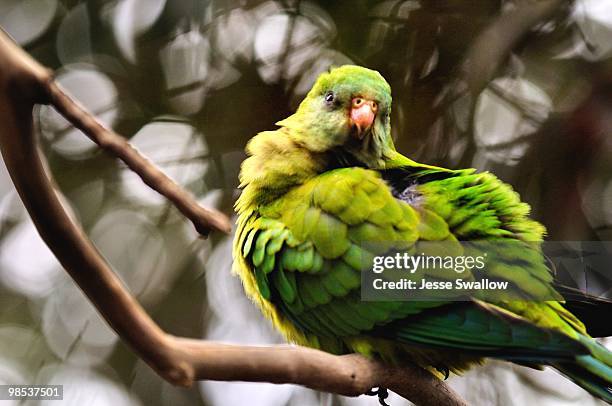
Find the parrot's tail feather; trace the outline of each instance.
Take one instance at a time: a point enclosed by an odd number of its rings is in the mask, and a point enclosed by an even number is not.
[[[612,384],[609,379],[607,381],[595,376],[588,371],[582,368],[577,364],[559,364],[554,365],[556,369],[594,396],[599,398],[612,405]]]
[[[552,365],[558,370],[584,389],[593,395],[600,398],[608,403],[612,404],[612,352],[611,352],[591,338],[581,336],[580,341],[590,350],[591,354],[577,356],[573,363],[559,363]]]
[[[584,323],[589,334],[594,337],[605,337],[612,336],[612,323],[609,323],[609,315],[612,311],[612,300],[605,298],[589,294],[578,289],[566,286],[555,281],[555,288],[566,300],[564,307],[568,310]]]

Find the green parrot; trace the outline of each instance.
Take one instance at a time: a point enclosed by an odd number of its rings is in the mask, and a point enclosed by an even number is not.
[[[589,336],[582,322],[567,310],[553,286],[553,278],[539,249],[546,228],[528,217],[530,209],[513,190],[490,173],[479,173],[472,169],[452,170],[418,163],[396,152],[390,132],[391,87],[378,72],[349,64],[321,74],[294,114],[277,123],[280,129],[258,133],[247,145],[248,158],[241,165],[240,186],[243,190],[235,206],[239,216],[233,248],[234,272],[238,274],[248,295],[289,341],[336,354],[358,353],[394,364],[414,362],[442,378],[450,372],[460,373],[488,356],[538,368],[549,364],[595,396],[612,403],[612,353]],[[529,299],[545,293],[558,300],[503,300],[476,294],[465,301],[436,300],[404,301],[362,301],[361,296],[361,258],[367,253],[363,241],[399,241],[409,246],[425,241],[469,241],[474,240],[497,240],[537,244],[535,255],[516,253],[497,269],[497,277],[511,282]]]

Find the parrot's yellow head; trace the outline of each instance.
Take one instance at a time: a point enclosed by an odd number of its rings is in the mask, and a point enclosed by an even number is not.
[[[386,156],[395,151],[391,138],[390,116],[392,99],[390,86],[384,78],[376,71],[354,65],[346,65],[331,70],[320,75],[294,115],[276,123],[290,130],[288,134],[305,147],[315,152],[332,152],[348,163],[374,168],[383,168]]]
[[[385,169],[408,164],[413,162],[396,151],[391,138],[390,118],[391,104],[390,86],[378,72],[363,67],[346,65],[320,75],[312,88],[293,115],[277,123],[281,128],[276,131],[263,131],[249,141],[246,151],[249,156],[242,164],[240,176],[240,185],[245,189],[236,207],[248,207],[252,204],[272,200],[289,189],[306,181],[310,178],[333,168],[357,166],[373,169]]]

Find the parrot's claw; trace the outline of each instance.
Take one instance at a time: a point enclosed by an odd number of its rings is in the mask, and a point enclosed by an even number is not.
[[[447,380],[450,374],[450,372],[448,368],[443,366],[439,366],[441,367],[436,367],[436,370],[441,373],[444,374],[444,380]]]
[[[374,390],[372,389],[365,393],[366,395],[371,396],[378,396],[379,403],[383,406],[390,406],[386,403],[385,399],[387,399],[389,395],[388,389],[380,387],[378,389]]]

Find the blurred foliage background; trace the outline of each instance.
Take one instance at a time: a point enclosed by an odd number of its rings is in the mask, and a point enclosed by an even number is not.
[[[466,66],[464,60],[486,30],[518,7],[534,5],[533,0],[354,0],[350,1],[232,0],[0,0],[0,25],[40,62],[54,69],[61,85],[105,123],[123,135],[205,205],[216,206],[231,215],[245,142],[259,131],[271,128],[296,107],[319,73],[336,64],[355,63],[379,70],[392,85],[394,101],[392,126],[399,150],[417,160],[452,167],[469,166],[491,171],[512,184],[533,207],[535,216],[548,227],[550,240],[612,240],[612,32],[612,2],[601,0],[558,1],[558,10],[535,25],[522,40],[495,61],[501,68],[490,78],[472,70],[485,63],[505,36],[489,41]],[[67,405],[376,405],[375,398],[346,399],[287,385],[202,382],[190,389],[175,388],[161,380],[120,342],[70,280],[38,236],[1,165],[0,176],[0,383],[62,383]],[[43,106],[36,113],[37,128],[54,178],[87,233],[132,291],[161,325],[172,334],[241,343],[273,343],[281,341],[242,294],[239,282],[230,275],[231,237],[216,235],[204,242],[174,209],[121,164],[105,154],[51,109]],[[597,404],[584,392],[552,371],[540,372],[493,362],[461,378],[450,381],[471,404]],[[481,82],[477,93],[467,91],[466,71]],[[391,397],[392,406],[406,404],[402,399]]]

